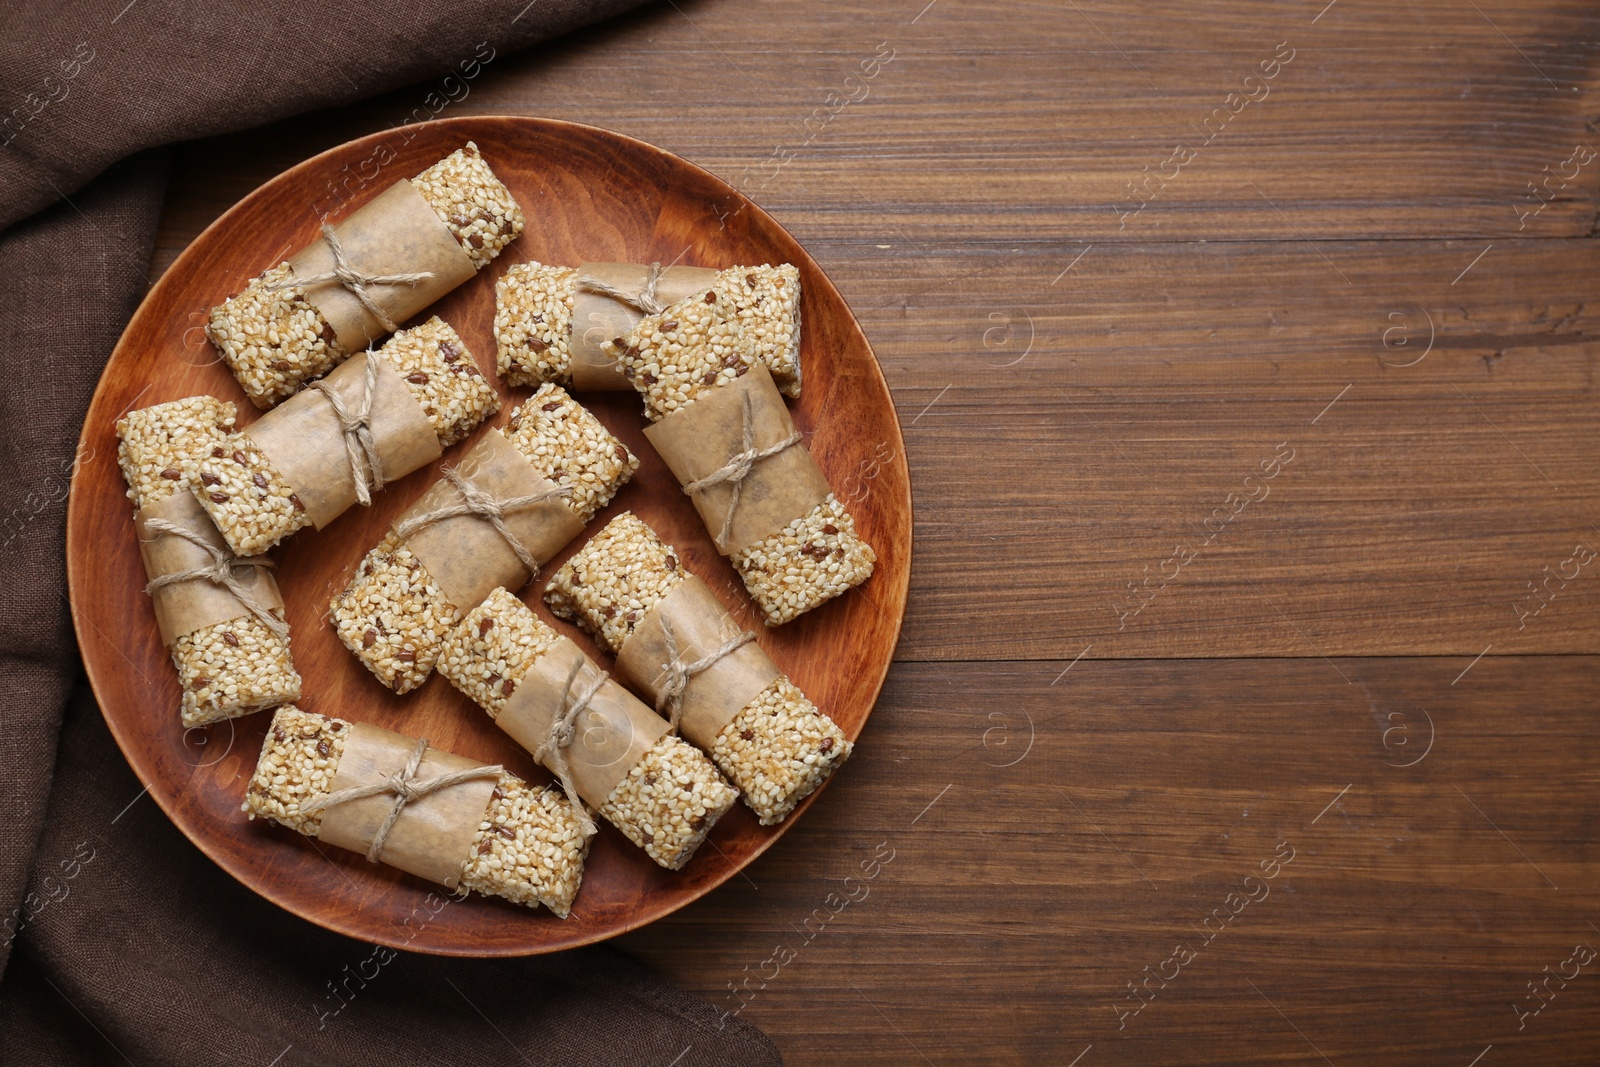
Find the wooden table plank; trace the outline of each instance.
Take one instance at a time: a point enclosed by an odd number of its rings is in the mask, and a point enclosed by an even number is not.
[[[787,841],[722,893],[621,941],[625,947],[777,1036],[790,1064],[919,1062],[913,1048],[935,1064],[1065,1063],[1092,1043],[1084,1064],[1319,1062],[1307,1039],[1333,1062],[1467,1063],[1488,1044],[1513,1062],[1590,1063],[1600,1008],[1589,967],[1520,1031],[1512,1005],[1580,942],[1600,948],[1600,830],[1592,805],[1600,747],[1592,716],[1600,657],[1487,657],[1456,683],[1457,662],[1426,658],[1081,662],[1058,681],[1056,663],[933,663],[898,666],[852,763]],[[1128,997],[1150,968],[1172,979],[1151,981],[1146,1004]],[[1162,967],[1180,944],[1196,955],[1191,965]]]
[[[857,310],[895,392],[913,475],[919,526],[912,597],[899,662],[853,762],[779,847],[711,898],[620,943],[731,1012],[767,1027],[793,1065],[911,1063],[1593,1063],[1600,1016],[1592,963],[1535,1014],[1527,984],[1561,968],[1579,941],[1600,949],[1593,700],[1600,669],[1600,582],[1575,545],[1600,550],[1598,247],[1600,148],[1599,10],[1589,3],[1187,4],[1002,0],[989,4],[676,0],[524,55],[498,55],[446,115],[513,112],[593,122],[674,150],[745,189],[805,243]],[[432,86],[180,150],[153,269],[160,271],[200,228],[262,180],[324,147],[405,121]],[[1140,612],[1124,619],[1127,589],[1212,532],[1203,524],[1285,442],[1295,456]],[[1200,924],[1287,842],[1295,858],[1208,944]],[[1260,98],[1221,118],[1217,110],[1283,42],[1295,51]],[[1163,987],[1157,977],[1181,942],[1196,952]],[[1196,152],[1173,175],[1176,144]]]

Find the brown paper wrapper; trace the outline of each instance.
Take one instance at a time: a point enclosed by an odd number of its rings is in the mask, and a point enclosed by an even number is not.
[[[668,730],[667,723],[612,679],[607,679],[576,718],[572,743],[564,750],[574,785],[581,798],[593,808],[601,807],[621,780]],[[498,726],[530,752],[535,752],[548,740],[552,724],[562,711],[568,675],[575,660],[583,663],[572,683],[572,693],[580,693],[603,673],[572,640],[562,637],[522,677],[497,719]],[[547,756],[546,766],[555,769]]]
[[[381,862],[454,890],[498,780],[486,776],[454,785],[407,803],[387,837],[380,856]],[[404,768],[417,740],[361,723],[352,726],[328,793],[380,783]],[[319,839],[365,855],[376,832],[394,806],[395,796],[387,794],[339,804],[323,811]],[[415,775],[418,782],[483,764],[429,746]]]
[[[512,548],[489,521],[470,514],[433,523],[406,537],[406,547],[419,559],[453,606],[470,611],[498,586],[519,590],[532,576]],[[498,429],[489,430],[456,467],[462,478],[500,500],[532,495],[556,488],[555,484],[544,478]],[[582,530],[584,522],[558,498],[507,514],[505,524],[538,562],[549,559]],[[436,482],[398,522],[462,501],[461,493],[447,481]]]
[[[441,219],[408,181],[402,178],[334,227],[350,267],[364,275],[390,275],[429,271],[434,276],[412,284],[368,285],[366,290],[395,323],[402,323],[475,275],[475,266]],[[344,284],[332,280],[306,289],[305,297],[334,329],[339,343],[348,351],[358,351],[389,332]],[[297,278],[308,278],[333,270],[334,257],[325,239],[319,237],[288,261]]]
[[[147,532],[146,521],[158,518],[193,531],[229,556],[233,554],[197,500],[188,492],[178,492],[143,508],[135,516],[136,532],[148,579],[210,565],[211,557],[198,546],[176,536]],[[169,584],[154,591],[151,597],[163,643],[169,647],[180,637],[206,627],[252,614],[227,588],[207,580]],[[275,579],[261,568],[239,567],[234,573],[263,605],[280,611],[284,605]]]
[[[342,429],[330,401],[319,390],[306,388],[257,420],[243,431],[261,450],[305,506],[308,518],[319,530],[357,502],[356,483]],[[339,366],[325,378],[352,411],[359,405],[366,386],[367,360],[376,360],[375,395],[370,422],[386,481],[394,481],[437,459],[443,452],[424,410],[396,371],[378,355],[364,352]]]
[[[603,343],[629,334],[645,316],[637,308],[608,295],[589,292],[579,288],[575,295],[573,307],[570,368],[573,390],[578,391],[624,391],[633,388],[615,363],[601,348]],[[657,298],[665,306],[696,294],[711,286],[719,273],[716,269],[696,267],[670,267],[663,270],[656,287]],[[642,292],[650,270],[646,265],[614,263],[585,263],[579,267],[580,276],[587,275],[634,294]]]
[[[731,383],[705,392],[698,399],[643,430],[646,436],[683,486],[717,471],[743,449],[743,397],[748,395],[752,401],[753,447],[760,449],[778,443],[795,432],[790,414],[765,365],[757,362],[748,372]],[[757,462],[744,481],[726,545],[718,546],[723,555],[731,555],[783,529],[788,523],[809,513],[829,495],[831,487],[802,442]],[[722,483],[690,496],[712,535],[720,533],[733,497],[733,483]]]
[[[654,704],[667,677],[664,667],[671,661],[665,638],[665,623],[670,622],[681,662],[688,663],[704,658],[742,631],[715,595],[697,576],[689,575],[643,617],[616,657],[618,672],[638,686]],[[697,747],[709,750],[728,723],[782,673],[756,642],[748,642],[689,679],[681,699],[679,732]]]

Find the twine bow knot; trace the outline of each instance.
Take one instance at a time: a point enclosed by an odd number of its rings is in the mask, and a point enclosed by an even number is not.
[[[570,803],[578,815],[585,837],[593,835],[598,830],[576,789],[566,751],[575,738],[577,717],[584,710],[608,678],[603,672],[599,672],[575,694],[572,686],[586,661],[580,657],[574,661],[568,673],[563,690],[560,710],[553,720],[546,739],[533,754],[535,759],[542,763],[549,757],[549,765],[557,777]]]
[[[433,273],[428,271],[390,274],[385,275],[364,273],[352,265],[333,226],[324,223],[320,232],[334,259],[332,270],[304,278],[296,277],[270,284],[267,288],[274,290],[292,289],[298,287],[309,288],[330,282],[337,282],[352,293],[361,304],[388,333],[396,332],[399,328],[366,288],[370,285],[414,284],[434,277]]]
[[[181,583],[204,580],[224,588],[267,628],[282,640],[288,637],[288,624],[276,615],[234,572],[239,568],[263,569],[275,567],[273,561],[261,556],[235,557],[192,530],[163,519],[151,518],[146,521],[144,529],[157,535],[176,536],[204,550],[210,558],[209,562],[186,570],[164,574],[150,580],[145,587],[146,593],[152,595],[161,588]]]
[[[663,613],[661,617],[662,630],[669,661],[660,665],[665,679],[656,698],[656,711],[668,719],[671,733],[677,733],[682,712],[682,703],[689,681],[755,639],[754,632],[742,631],[727,640],[705,656],[686,663],[683,659],[669,619]]]
[[[441,475],[461,494],[462,501],[444,505],[433,511],[409,517],[397,526],[395,532],[401,541],[419,530],[447,519],[471,515],[489,522],[531,574],[537,575],[540,563],[505,523],[505,515],[556,499],[563,499],[570,495],[570,488],[558,487],[532,494],[500,500],[462,476],[456,467],[442,469]]]
[[[586,274],[577,278],[577,285],[582,290],[608,296],[634,307],[645,314],[659,314],[669,306],[661,302],[656,290],[664,269],[658,261],[650,265],[644,285],[640,291],[633,292]]]
[[[387,838],[407,804],[449,787],[477,779],[491,777],[498,779],[505,769],[500,765],[485,765],[447,773],[419,781],[416,775],[430,742],[426,739],[419,739],[403,767],[380,782],[319,795],[301,807],[302,814],[310,814],[346,803],[371,797],[390,795],[395,797],[394,804],[374,835],[366,854],[368,862],[377,863]]]
[[[381,490],[386,483],[382,460],[371,426],[372,412],[376,392],[378,359],[369,347],[366,354],[366,371],[363,391],[353,412],[335,387],[325,378],[312,383],[312,388],[318,390],[327,399],[340,425],[358,501],[363,506],[371,506],[371,492]]]
[[[741,499],[743,483],[757,462],[775,455],[800,442],[803,434],[796,430],[774,444],[758,449],[753,446],[754,433],[753,410],[750,393],[742,393],[742,447],[722,467],[699,479],[690,482],[682,487],[685,494],[692,496],[720,484],[732,484],[732,493],[720,532],[716,535],[715,542],[719,551],[726,552],[726,545],[731,532],[733,519]]]

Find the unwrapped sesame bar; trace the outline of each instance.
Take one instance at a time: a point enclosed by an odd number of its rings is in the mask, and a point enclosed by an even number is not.
[[[381,348],[348,361],[327,377],[214,446],[200,464],[198,498],[236,553],[261,553],[307,525],[322,528],[354,504],[369,502],[371,492],[429,463],[500,408],[500,399],[453,328],[436,316],[417,326],[394,334]]]
[[[555,632],[509,591],[498,587],[447,636],[439,661],[439,672],[486,711],[508,733],[572,786],[580,797],[660,865],[677,870],[687,863],[717,820],[733,805],[738,795],[703,754],[669,733],[666,722],[605,674],[573,642]],[[564,747],[551,731],[564,714],[573,727]]]
[[[530,261],[510,267],[497,283],[495,328],[499,374],[511,385],[556,383],[582,391],[623,391],[631,386],[602,346],[605,341],[625,336],[637,326],[643,314],[636,305],[649,283],[650,266],[588,262],[575,269]],[[782,393],[795,399],[801,392],[800,274],[792,264],[729,267],[725,270],[674,266],[662,270],[651,294],[664,306],[714,286],[727,292],[741,328],[741,342],[755,359],[766,363]],[[634,302],[585,287],[585,278],[595,278],[631,296]]]
[[[869,579],[877,558],[873,549],[857,535],[853,518],[843,509],[801,439],[765,365],[755,360],[740,340],[742,330],[732,295],[720,285],[644,318],[629,336],[604,343],[643,397],[651,426],[644,431],[696,505],[720,552],[729,557],[770,627],[784,624]]]
[[[302,682],[294,667],[275,581],[264,568],[240,568],[235,578],[255,588],[272,621],[260,617],[223,587],[198,581],[166,585],[151,592],[157,617],[179,678],[181,692],[180,719],[186,728],[199,727],[299,699]],[[118,457],[135,510],[136,528],[147,531],[150,518],[172,522],[226,552],[211,525],[188,490],[200,460],[231,432],[236,414],[234,405],[208,396],[197,396],[128,412],[117,423]],[[179,568],[210,562],[205,548],[156,533],[151,539],[161,544],[140,544],[150,580]]]
[[[444,635],[495,586],[522,587],[534,573],[510,542],[480,515],[466,514],[427,523],[409,534],[406,530],[446,506],[465,506],[461,492],[448,475],[404,515],[381,543],[371,550],[348,584],[331,604],[331,616],[342,641],[385,685],[402,694],[421,684],[432,670]],[[501,502],[524,497],[524,507],[509,510],[503,522],[537,565],[562,548],[631,476],[639,461],[590,413],[558,387],[547,384],[514,412],[505,431],[490,430],[463,460],[455,472]]]
[[[556,614],[575,621],[617,656],[617,671],[665,713],[677,712],[683,736],[706,752],[741,793],[764,825],[777,824],[849,757],[853,746],[834,722],[821,712],[729,618],[722,604],[700,579],[686,571],[677,553],[632,513],[623,513],[606,525],[560,568],[547,587],[546,600]]]
[[[211,310],[206,331],[252,402],[259,408],[271,407],[409,319],[487,265],[524,227],[523,211],[471,142],[410,179],[397,182],[285,262],[262,273],[237,294]]]
[[[471,890],[531,907],[541,903],[564,919],[579,889],[589,842],[577,813],[558,789],[535,786],[504,770],[467,783],[473,796],[462,804],[478,817],[460,820],[448,846],[427,857],[426,870],[412,872],[450,884],[440,874],[456,880],[450,887]],[[346,782],[337,781],[352,737],[360,729],[347,721],[306,712],[290,704],[276,713],[241,809],[251,818],[261,817],[309,837],[329,840],[344,847],[370,845],[370,840],[351,842],[348,838],[326,832],[330,820],[350,820],[344,804],[308,810],[316,800],[337,792]],[[414,850],[405,833],[403,812],[379,859],[392,863],[391,851],[398,853],[396,866],[411,870]],[[393,797],[382,796],[359,802],[384,815]],[[430,770],[423,764],[416,777],[425,782]]]

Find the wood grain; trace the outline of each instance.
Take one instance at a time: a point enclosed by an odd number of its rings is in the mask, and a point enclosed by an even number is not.
[[[851,770],[777,848],[705,900],[617,942],[731,1012],[780,944],[798,953],[740,1014],[774,1034],[789,1064],[1274,1063],[1591,1064],[1600,1041],[1600,989],[1587,969],[1521,1030],[1513,1006],[1582,939],[1597,947],[1594,692],[1600,667],[1600,586],[1587,571],[1520,629],[1515,608],[1579,538],[1600,549],[1596,373],[1600,161],[1588,164],[1534,216],[1528,189],[1583,144],[1599,150],[1595,6],[1576,2],[1201,4],[1001,0],[987,4],[677,0],[524,55],[500,57],[451,113],[507,111],[589,121],[657,143],[717,173],[774,213],[826,268],[870,336],[899,410],[914,480],[918,548],[903,643]],[[310,152],[399,121],[425,98],[423,88],[183,150],[154,266],[158,270],[238,196]],[[1298,850],[1278,881],[1121,1031],[1113,1005],[1284,841]],[[1112,599],[1152,570],[1284,440],[1297,457],[1145,610],[1120,630]],[[1123,223],[1115,206],[1285,40],[1296,57],[1140,214]],[[816,112],[883,43],[896,57],[819,131]],[[813,937],[829,893],[851,892],[881,842],[897,856]],[[1410,769],[1425,735],[1431,715],[1436,746]]]
[[[178,687],[143,593],[145,579],[116,457],[115,421],[123,411],[203,392],[237,401],[247,425],[250,407],[198,327],[206,310],[315,237],[320,220],[310,207],[386,142],[395,155],[387,173],[349,189],[352,207],[473,140],[535,222],[510,253],[430,309],[456,328],[493,382],[494,278],[523,257],[552,263],[680,261],[709,266],[790,261],[801,269],[807,395],[793,414],[819,464],[846,494],[861,463],[877,472],[870,489],[849,495],[861,535],[879,551],[879,569],[865,586],[779,630],[767,632],[670,472],[644,441],[637,397],[616,394],[594,399],[593,410],[641,459],[641,468],[591,528],[628,509],[640,514],[733,606],[778,665],[852,736],[860,732],[886,673],[903,616],[910,555],[909,488],[899,431],[881,374],[858,327],[815,263],[771,219],[752,206],[724,227],[705,226],[706,202],[738,198],[708,174],[657,149],[593,128],[523,119],[466,119],[432,125],[410,139],[380,134],[319,155],[266,184],[209,227],[168,270],[140,307],[111,357],[86,419],[81,448],[102,461],[80,463],[69,504],[67,557],[74,617],[89,677],[113,733],[152,796],[191,840],[233,876],[287,909],[341,933],[410,950],[465,955],[527,954],[587,943],[651,921],[716,887],[774,842],[797,818],[763,829],[742,805],[720,821],[700,853],[682,872],[663,871],[609,827],[591,849],[580,894],[568,920],[478,896],[443,911],[416,931],[401,924],[428,897],[428,884],[263,823],[247,823],[239,808],[270,717],[258,715],[186,732],[177,724]],[[274,552],[307,710],[372,723],[543,782],[550,777],[466,698],[437,676],[403,698],[387,690],[340,643],[327,617],[329,602],[392,523],[438,475],[432,466],[390,485],[367,510],[355,509],[319,531],[302,533]],[[525,392],[502,388],[503,411],[477,432],[504,424]],[[602,663],[610,660],[570,625],[556,623]],[[547,565],[552,571],[583,543],[580,537]]]

